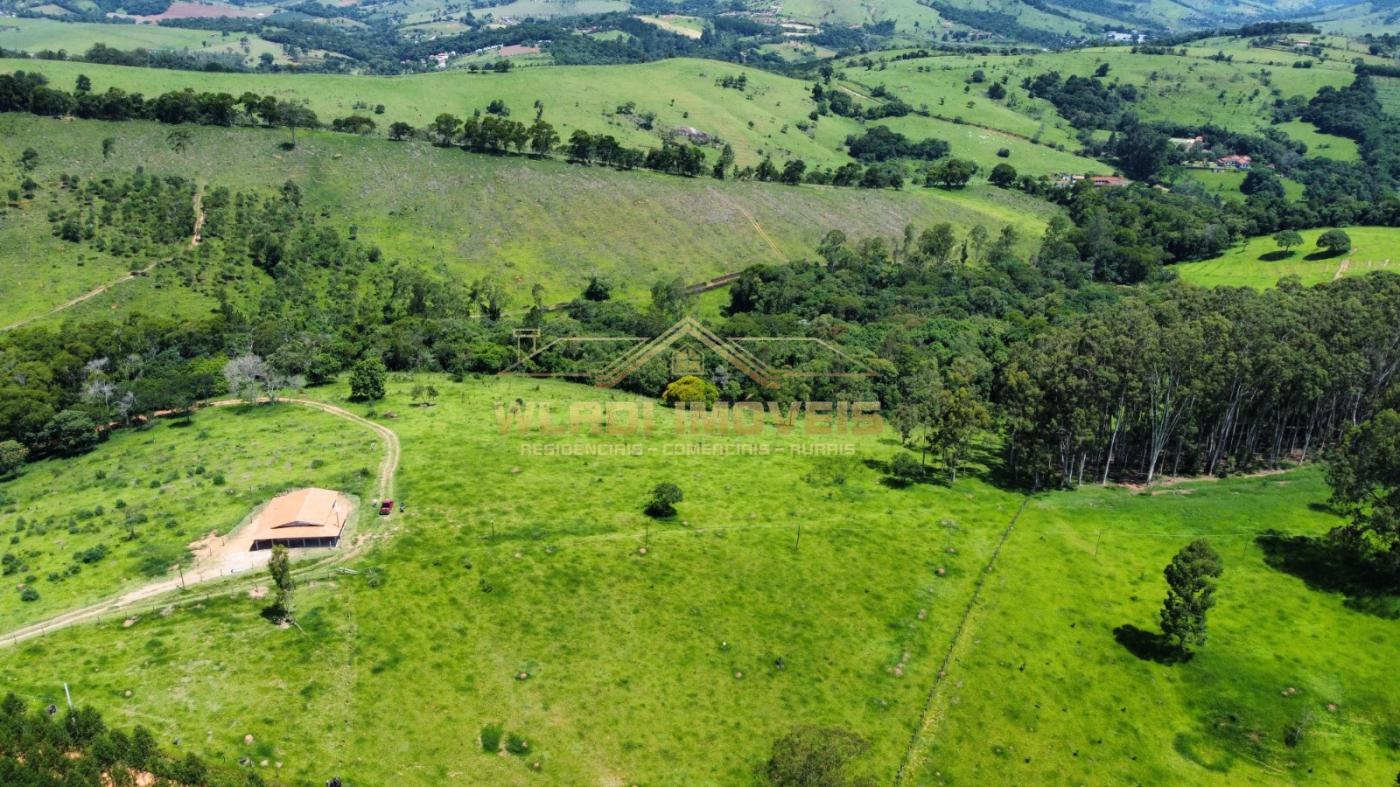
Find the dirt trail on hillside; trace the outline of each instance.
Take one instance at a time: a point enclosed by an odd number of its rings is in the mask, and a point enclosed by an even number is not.
[[[134,270],[121,277],[106,283],[40,314],[3,326],[0,331],[12,330],[68,309],[97,296],[120,284],[148,274],[159,265],[170,261],[174,257],[166,257],[154,261],[142,268]],[[193,206],[195,218],[192,234],[188,242],[187,248],[192,249],[198,246],[202,239],[202,232],[205,216],[202,206],[202,186],[195,190],[193,198]]]
[[[209,534],[191,545],[198,556],[188,571],[136,588],[116,597],[63,613],[0,635],[0,647],[8,646],[107,615],[117,613],[162,595],[214,580],[250,575],[267,563],[271,550],[251,551],[251,515],[238,530],[225,537]],[[392,497],[394,476],[397,470],[401,453],[399,439],[393,430],[336,406],[315,400],[295,398],[283,398],[276,400],[326,412],[367,428],[383,439],[386,449],[377,480],[376,495],[380,500]],[[299,573],[345,562],[359,555],[372,543],[369,538],[359,537],[347,548],[340,548],[314,563],[296,567]],[[246,404],[241,400],[221,400],[207,403],[208,408]],[[377,511],[370,510],[364,515],[375,516]],[[258,401],[265,403],[270,401],[265,397]]]

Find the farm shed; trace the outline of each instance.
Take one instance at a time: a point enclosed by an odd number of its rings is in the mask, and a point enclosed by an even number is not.
[[[349,499],[336,491],[317,488],[308,488],[287,493],[271,500],[253,523],[252,551],[268,549],[278,544],[288,547],[333,547],[337,545],[350,509]]]

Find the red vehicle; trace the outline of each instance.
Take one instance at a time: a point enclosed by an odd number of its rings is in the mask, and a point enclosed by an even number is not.
[[[386,499],[380,504],[379,513],[382,516],[386,516],[393,512],[394,501],[391,499]]]

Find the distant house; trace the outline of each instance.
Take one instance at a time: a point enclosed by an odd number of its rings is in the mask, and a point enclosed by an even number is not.
[[[1184,138],[1170,138],[1170,143],[1176,147],[1187,152],[1191,151],[1204,146],[1205,142],[1203,136],[1199,135],[1194,137]]]
[[[1247,155],[1230,155],[1221,157],[1216,160],[1217,165],[1225,169],[1242,170],[1249,170],[1252,165],[1252,158]]]
[[[1127,186],[1129,182],[1127,179],[1120,176],[1100,176],[1096,175],[1089,178],[1092,185],[1096,187],[1120,187]]]
[[[337,545],[351,506],[347,498],[336,491],[316,488],[308,488],[294,491],[275,498],[259,513],[255,522],[250,525],[253,529],[251,550],[256,551],[271,548],[276,545],[288,547],[333,547]]]

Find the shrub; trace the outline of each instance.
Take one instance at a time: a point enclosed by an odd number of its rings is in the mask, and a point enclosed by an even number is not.
[[[20,597],[22,601],[27,602],[37,601],[40,597],[38,591],[31,587],[26,587],[21,592]]]
[[[673,405],[679,402],[703,402],[708,409],[718,399],[719,391],[713,383],[693,375],[686,375],[667,385],[662,395],[663,403]]]
[[[529,749],[529,744],[527,740],[514,733],[508,735],[506,746],[507,751],[515,755],[522,756],[528,753]]]
[[[0,441],[0,477],[5,477],[17,470],[24,462],[28,454],[28,450],[25,446],[14,440]]]
[[[913,455],[906,452],[900,452],[894,456],[891,462],[891,476],[904,481],[915,481],[923,475],[924,468]]]
[[[675,505],[683,500],[683,492],[677,485],[668,482],[659,484],[654,488],[645,508],[645,513],[653,517],[661,518],[674,516],[676,512]]]
[[[494,754],[500,751],[502,737],[504,732],[501,726],[497,724],[488,724],[481,729],[480,734],[481,746],[484,753]]]
[[[386,373],[386,369],[380,360],[372,358],[359,361],[352,369],[350,381],[351,399],[357,401],[370,401],[382,399],[385,394],[384,384]]]

